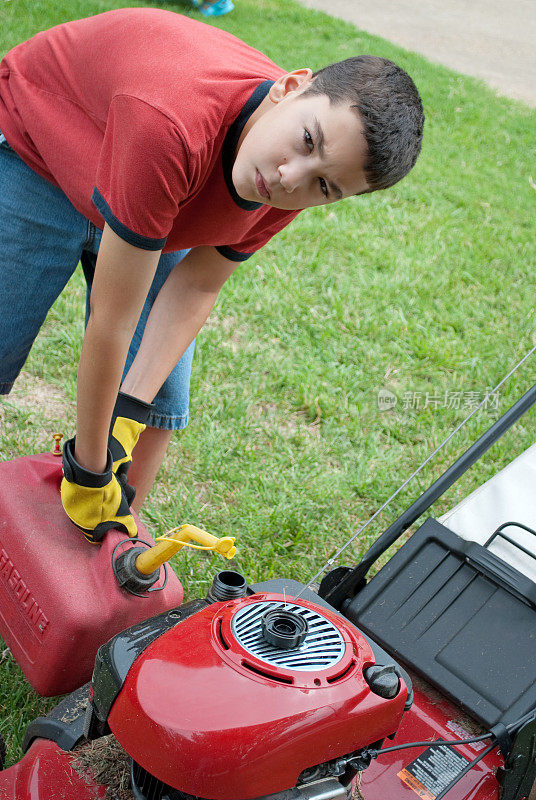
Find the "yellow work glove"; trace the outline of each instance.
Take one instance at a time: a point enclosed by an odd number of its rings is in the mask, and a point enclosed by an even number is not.
[[[111,452],[113,461],[112,469],[117,478],[124,488],[129,504],[133,501],[135,494],[135,489],[129,485],[127,475],[132,459],[132,452],[141,434],[146,427],[147,420],[154,406],[127,394],[119,392],[112,418],[108,446]]]
[[[63,479],[61,485],[61,498],[64,510],[73,523],[81,529],[88,542],[99,543],[109,529],[124,531],[130,538],[137,535],[137,527],[130,510],[124,487],[112,472],[112,456],[109,450],[107,467],[104,473],[95,473],[85,469],[74,458],[75,438],[65,441],[63,449]]]

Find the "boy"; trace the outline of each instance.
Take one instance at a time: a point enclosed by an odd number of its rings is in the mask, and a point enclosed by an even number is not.
[[[81,259],[91,293],[78,375],[77,436],[65,444],[62,501],[68,515],[90,541],[99,541],[110,526],[135,534],[136,527],[129,508],[136,487],[135,510],[140,507],[154,480],[172,432],[187,425],[189,380],[194,338],[206,320],[221,287],[239,263],[252,255],[304,208],[391,186],[411,170],[420,151],[424,118],[419,94],[408,75],[388,60],[365,55],[330,66],[314,75],[308,67],[287,73],[257,51],[227,33],[174,13],[156,9],[121,9],[55,27],[14,48],[0,64],[0,306],[0,392],[9,392],[47,312]],[[136,456],[126,480],[135,444]]]

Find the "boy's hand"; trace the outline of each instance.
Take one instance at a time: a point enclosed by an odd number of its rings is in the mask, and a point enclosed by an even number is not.
[[[146,427],[147,420],[154,405],[119,391],[111,422],[111,430],[108,441],[108,446],[113,458],[112,470],[123,487],[130,505],[135,497],[135,489],[127,483],[127,473],[132,461],[132,452],[141,434]]]
[[[64,477],[61,484],[61,499],[65,511],[73,523],[82,530],[87,540],[92,543],[100,542],[108,530],[114,529],[123,531],[133,538],[137,533],[137,527],[130,510],[124,487],[112,471],[112,455],[108,451],[108,463],[104,473],[95,473],[85,469],[74,459],[74,438],[65,442],[63,449],[63,469]]]

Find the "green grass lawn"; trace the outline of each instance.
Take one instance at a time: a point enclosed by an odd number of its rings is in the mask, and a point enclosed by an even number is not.
[[[280,575],[305,580],[365,521],[466,414],[475,397],[480,399],[536,341],[534,220],[536,195],[535,111],[495,95],[483,85],[322,14],[305,9],[290,0],[237,0],[236,10],[217,23],[265,52],[284,67],[319,66],[362,52],[390,57],[410,72],[421,92],[427,117],[423,153],[412,174],[394,189],[307,211],[257,255],[240,266],[221,293],[220,300],[198,340],[192,386],[191,423],[184,433],[176,436],[145,511],[146,523],[157,534],[187,520],[219,535],[236,534],[239,551],[235,564],[251,581]],[[82,341],[84,289],[78,273],[50,313],[18,389],[0,404],[0,459],[49,449],[53,432],[73,435],[76,368]],[[534,381],[534,357],[501,391],[497,408],[483,409],[346,554],[343,563],[353,563],[369,544],[450,462]],[[45,27],[122,5],[88,0],[0,0],[0,53]],[[9,763],[20,758],[20,738],[28,722],[53,704],[33,694],[8,652],[0,651],[0,732],[9,740]],[[534,417],[531,413],[435,506],[432,513],[440,514],[534,441]],[[189,597],[204,593],[221,560],[191,551],[175,563]],[[390,389],[399,399],[392,411],[378,410],[378,390]],[[185,5],[165,4],[168,9],[190,13]]]

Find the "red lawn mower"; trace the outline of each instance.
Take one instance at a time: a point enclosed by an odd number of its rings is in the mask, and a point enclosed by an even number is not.
[[[168,610],[118,633],[98,650],[92,681],[65,698],[47,717],[36,719],[26,731],[23,760],[0,774],[1,800],[91,800],[116,797],[143,800],[411,800],[526,800],[533,797],[536,778],[536,583],[532,575],[535,531],[525,521],[511,522],[509,513],[490,529],[483,544],[469,539],[430,517],[369,581],[366,576],[375,562],[471,464],[536,401],[535,385],[382,534],[355,568],[339,567],[326,574],[319,587],[281,579],[250,585],[238,572],[220,572],[206,597]],[[88,755],[100,743],[112,749],[112,762],[123,762],[123,777],[115,784]],[[519,569],[503,556],[505,548],[524,560]]]

